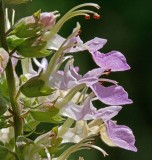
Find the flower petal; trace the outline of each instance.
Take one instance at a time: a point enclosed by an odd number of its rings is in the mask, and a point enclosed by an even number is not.
[[[99,77],[103,74],[105,70],[101,68],[98,68],[94,69],[90,71],[87,72],[79,81],[79,83],[84,83],[89,87],[98,82],[99,80],[99,78],[97,77]]]
[[[87,99],[84,105],[77,105],[72,102],[70,102],[65,106],[61,109],[61,114],[64,116],[69,117],[77,121],[80,120],[89,120],[94,119],[94,114],[96,110],[96,109],[92,104],[91,102],[90,104],[90,98],[92,97],[87,98]]]
[[[9,54],[6,52],[8,51],[6,51],[2,48],[0,48],[0,74],[4,71],[6,67],[9,60]]]
[[[107,87],[102,86],[100,83],[97,83],[91,86],[90,87],[100,101],[106,104],[111,105],[120,105],[131,104],[132,102],[132,100],[128,99],[128,95],[126,91],[123,88],[123,87],[116,85],[114,85]]]
[[[92,52],[98,51],[100,49],[107,43],[107,40],[105,39],[100,38],[96,37],[95,38],[85,43],[84,45],[86,45],[89,51]]]
[[[83,77],[83,78],[92,77],[99,77],[104,73],[105,69],[99,68],[95,68],[97,69],[94,69],[90,71],[87,72]]]
[[[49,49],[54,50],[58,50],[63,43],[66,39],[57,34],[53,36],[48,42],[46,48]],[[48,34],[46,31],[45,35],[47,39],[47,33],[49,36],[49,31]]]
[[[119,113],[119,111],[123,108],[120,106],[111,106],[103,108],[102,108],[96,111],[96,116],[95,114],[96,119],[103,118],[101,119],[105,122],[111,119]]]
[[[102,68],[107,69],[111,69],[111,71],[123,71],[131,69],[129,68],[131,67],[127,64],[126,59],[123,54],[117,51],[113,51],[106,54],[101,53],[97,51],[97,52],[92,53],[92,56],[96,64]]]
[[[134,146],[135,142],[135,138],[133,134],[131,129],[129,127],[122,125],[117,125],[113,122],[111,120],[106,123],[107,129],[107,133],[111,141],[117,146],[121,148],[123,148],[127,150],[130,150],[136,152],[137,150],[138,149]]]
[[[72,102],[69,103],[61,109],[61,114],[64,116],[69,117],[77,121],[80,120],[86,120],[101,119],[105,122],[109,120],[118,114],[118,112],[123,108],[120,106],[111,106],[103,108],[102,108],[98,110],[94,107],[91,100],[92,98],[90,95],[86,100],[84,104],[82,105],[77,105]]]

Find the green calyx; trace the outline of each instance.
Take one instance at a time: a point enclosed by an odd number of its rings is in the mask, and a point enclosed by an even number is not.
[[[45,86],[45,81],[41,79],[40,80],[40,75],[37,76],[30,79],[20,87],[21,92],[27,97],[30,98],[36,97],[43,96],[51,95],[53,92],[55,90],[49,87]]]

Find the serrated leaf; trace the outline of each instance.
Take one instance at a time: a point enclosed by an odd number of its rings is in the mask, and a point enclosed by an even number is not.
[[[45,81],[42,80],[38,77],[40,76],[35,76],[37,77],[34,77],[30,79],[24,84],[20,87],[21,92],[27,97],[30,98],[42,96],[46,96],[51,94],[54,90],[52,88],[46,87],[45,86]]]

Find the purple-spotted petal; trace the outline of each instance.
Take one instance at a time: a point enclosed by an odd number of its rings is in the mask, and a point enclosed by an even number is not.
[[[96,64],[102,68],[107,69],[111,69],[111,71],[123,71],[131,69],[129,68],[131,67],[127,64],[126,59],[123,54],[117,51],[113,51],[106,54],[101,53],[97,51],[97,52],[92,53],[92,56]]]
[[[131,104],[132,102],[132,100],[128,99],[128,95],[126,91],[123,88],[123,87],[116,85],[114,85],[107,87],[102,86],[100,83],[97,83],[91,86],[90,87],[100,101],[106,104],[111,105],[120,105]]]
[[[107,43],[107,40],[105,39],[100,38],[96,37],[95,38],[85,43],[84,45],[86,45],[89,51],[92,52],[98,51],[100,49]]]
[[[111,120],[106,123],[107,131],[108,136],[113,143],[117,146],[121,148],[123,148],[127,150],[130,150],[136,152],[137,150],[138,149],[134,146],[135,142],[135,138],[133,134],[131,129],[129,127],[122,125],[117,125],[113,122]]]

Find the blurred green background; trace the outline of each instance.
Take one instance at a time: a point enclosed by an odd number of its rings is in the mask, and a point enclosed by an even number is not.
[[[30,15],[41,8],[43,12],[44,11],[50,11],[59,10],[62,15],[72,7],[78,4],[88,2],[92,2],[100,4],[101,8],[99,12],[102,18],[99,20],[90,19],[92,20],[86,20],[82,17],[76,18],[66,23],[60,32],[61,36],[66,36],[71,33],[73,28],[78,20],[82,26],[82,31],[81,36],[84,41],[89,40],[97,36],[103,38],[108,39],[108,42],[102,50],[103,54],[112,50],[117,50],[122,52],[126,56],[127,60],[130,65],[132,69],[126,72],[113,73],[108,77],[118,81],[128,92],[130,97],[134,102],[133,104],[128,106],[124,106],[123,110],[120,113],[116,118],[119,124],[124,124],[130,127],[133,131],[135,135],[136,139],[136,145],[139,151],[136,153],[117,148],[111,148],[100,142],[99,143],[109,154],[109,156],[105,158],[102,157],[101,153],[94,151],[87,151],[79,153],[84,156],[85,160],[99,159],[112,160],[151,160],[152,158],[152,96],[152,74],[151,70],[152,58],[151,52],[152,42],[152,0],[33,0],[33,2],[31,3],[14,6],[16,10],[16,20],[24,16]],[[96,67],[88,53],[81,53],[76,55],[76,64],[80,64],[82,73],[86,72],[90,68]]]

